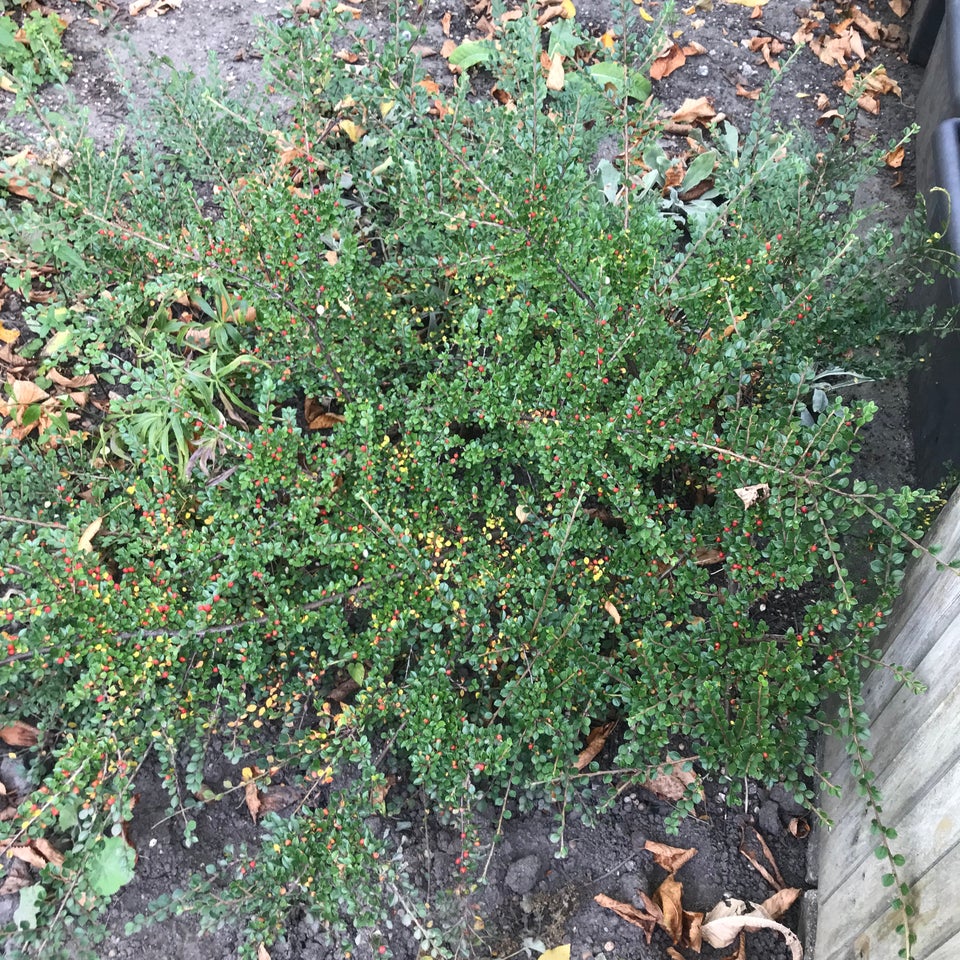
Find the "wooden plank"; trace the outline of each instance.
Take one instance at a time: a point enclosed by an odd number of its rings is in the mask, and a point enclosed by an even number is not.
[[[941,702],[921,728],[913,728],[914,738],[874,781],[881,793],[884,815],[891,824],[895,824],[922,799],[930,784],[935,783],[960,759],[960,739],[957,735],[957,718],[960,714],[960,686]],[[833,834],[824,836],[823,840],[828,850],[834,838],[844,835],[849,845],[859,833],[855,826],[862,820],[863,799],[857,795],[855,786],[847,781],[847,796],[833,802],[826,812],[836,824]],[[841,882],[853,866],[846,851],[838,843],[836,861],[828,862],[822,858],[821,887],[827,894]],[[848,818],[854,829],[847,824]],[[843,863],[850,865],[844,870]]]
[[[960,619],[956,619],[938,639],[915,671],[917,677],[927,685],[927,693],[917,695],[902,687],[878,715],[874,714],[871,726],[871,736],[865,745],[874,755],[869,767],[880,779],[890,763],[905,763],[923,779],[924,769],[910,764],[918,730],[935,714],[946,718],[946,722],[953,723],[945,712],[944,704],[951,704],[960,711],[960,638]],[[846,770],[845,744],[832,743],[824,751],[824,767],[839,776]],[[843,817],[859,803],[854,790],[847,790],[846,797],[830,804],[828,816],[835,820]]]
[[[918,943],[917,946],[916,960],[957,960],[960,956],[960,934],[957,934],[928,954],[924,948],[924,944]]]
[[[903,942],[895,929],[901,918],[887,907],[887,891],[884,887],[879,894],[875,893],[872,875],[861,877],[859,872],[852,882],[860,883],[861,898],[855,911],[841,915],[821,902],[818,918],[816,960],[848,960],[853,957],[875,960],[895,959]],[[913,894],[918,913],[914,920],[918,940],[916,958],[922,960],[957,937],[960,932],[960,911],[956,908],[960,900],[960,846],[956,846],[913,883]],[[879,861],[874,860],[879,875],[883,869]]]
[[[932,863],[960,842],[960,810],[955,799],[960,795],[960,755],[941,778],[924,785],[922,794],[914,805],[895,812],[897,797],[892,798],[894,804],[883,803],[885,823],[897,830],[898,836],[892,843],[895,852],[903,855],[908,863],[918,868]],[[863,815],[846,817],[831,832],[822,832],[820,842],[820,897],[822,902],[832,901],[832,908],[855,912],[859,901],[859,892],[849,880],[862,867],[864,861],[873,858],[878,839],[870,830],[870,817]]]
[[[948,629],[954,620],[960,619],[960,580],[952,573],[940,573],[936,583],[927,595],[925,605],[891,632],[891,641],[884,654],[884,659],[913,672],[917,671],[931,648],[938,642],[940,635]],[[874,669],[863,684],[864,708],[869,715],[876,716],[886,705],[901,686],[891,669]]]

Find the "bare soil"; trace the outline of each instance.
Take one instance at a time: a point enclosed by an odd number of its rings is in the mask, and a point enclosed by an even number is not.
[[[486,883],[475,889],[458,889],[461,843],[458,825],[442,825],[411,796],[404,823],[384,817],[379,829],[404,834],[408,873],[451,929],[464,922],[474,956],[538,956],[541,950],[570,942],[574,960],[664,958],[671,943],[659,930],[648,946],[643,933],[593,901],[598,893],[636,904],[638,891],[652,892],[666,875],[643,846],[648,839],[697,848],[698,854],[679,871],[686,909],[707,910],[726,896],[761,902],[774,891],[738,850],[754,827],[764,836],[787,884],[811,891],[817,886],[810,840],[793,837],[785,828],[791,817],[804,814],[782,792],[749,785],[745,802],[735,810],[720,801],[718,786],[709,785],[695,817],[684,820],[678,837],[667,836],[664,819],[671,806],[643,791],[624,791],[592,827],[570,814],[562,827],[570,856],[558,860],[555,837],[562,811],[555,803],[503,822],[498,842],[492,844],[500,812],[496,805],[477,813],[481,841],[472,858],[486,865]],[[97,12],[78,0],[48,0],[72,20],[64,37],[75,61],[68,91],[46,90],[41,97],[48,106],[87,109],[91,136],[106,145],[122,125],[130,105],[147,96],[152,80],[142,64],[151,57],[168,58],[177,68],[202,73],[213,52],[230,87],[258,83],[255,37],[258,21],[278,19],[277,0],[182,0],[182,7],[159,17],[129,16],[126,3]],[[653,86],[668,116],[687,99],[705,97],[743,132],[756,105],[749,95],[777,77],[769,62],[793,61],[774,87],[773,118],[784,125],[799,124],[816,134],[821,116],[839,103],[843,67],[827,64],[792,39],[804,20],[823,14],[823,30],[846,19],[839,4],[769,2],[755,20],[750,7],[724,0],[707,1],[677,12],[672,37],[682,46],[695,42],[705,50]],[[189,913],[126,938],[123,925],[157,897],[185,884],[189,875],[217,862],[225,844],[257,846],[258,832],[240,798],[206,805],[196,815],[199,844],[185,848],[181,823],[166,816],[168,799],[149,763],[139,777],[140,798],[129,836],[138,853],[137,878],[119,893],[109,913],[110,934],[99,955],[124,960],[178,957],[187,960],[227,960],[240,949],[236,932],[227,928],[202,937]],[[912,463],[903,386],[897,382],[864,387],[881,407],[860,460],[863,473],[884,486],[911,482]],[[388,942],[393,957],[415,960],[420,950],[397,913],[393,929],[364,931],[353,944],[332,940],[307,917],[291,917],[284,938],[268,950],[273,960],[376,957],[375,943]],[[906,63],[900,47],[863,38],[868,67],[882,65],[902,89],[902,97],[882,95],[877,116],[861,109],[854,136],[891,140],[911,122],[922,70]],[[477,16],[460,0],[427,0],[407,11],[410,21],[423,23],[426,44],[439,49],[444,38],[440,18],[451,11],[450,37],[457,41],[475,35]],[[909,148],[901,168],[882,172],[864,191],[864,202],[877,201],[893,224],[913,205],[914,160]],[[597,36],[623,22],[620,10],[609,0],[578,0],[578,20]],[[769,933],[750,934],[745,957],[755,960],[787,956],[783,942]],[[862,12],[880,23],[908,28],[884,0],[862,1]],[[388,14],[386,0],[360,2],[364,19],[383,25]],[[205,777],[210,783],[239,776],[225,761],[213,759]],[[453,82],[439,55],[433,62],[437,83]],[[0,899],[0,922],[9,919],[17,895]],[[800,903],[784,919],[793,930],[800,925]],[[646,0],[645,11],[657,15],[661,4]],[[703,949],[708,960],[731,952]],[[10,124],[24,132],[20,118]]]

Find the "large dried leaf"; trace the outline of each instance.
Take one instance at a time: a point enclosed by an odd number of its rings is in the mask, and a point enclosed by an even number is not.
[[[247,808],[254,823],[256,823],[262,807],[261,796],[256,780],[260,773],[257,767],[244,767],[242,771],[242,778],[244,782],[244,797]]]
[[[724,947],[730,945],[742,932],[753,932],[764,929],[770,929],[782,935],[791,953],[791,960],[803,960],[803,950],[801,942],[794,932],[779,922],[756,913],[749,913],[741,915],[725,915],[711,919],[713,912],[711,910],[701,928],[702,939],[714,947]]]
[[[85,553],[93,553],[92,541],[101,528],[104,517],[100,516],[92,521],[84,531],[78,541],[78,551]]]
[[[763,837],[753,826],[743,830],[739,851],[764,878],[772,886],[777,890],[782,890],[786,885],[770,849]],[[748,839],[748,830],[752,832],[757,845],[760,851],[760,856],[751,848],[752,844]],[[767,865],[761,860],[761,856],[766,859]]]
[[[706,96],[694,99],[688,98],[670,118],[671,122],[678,124],[705,124],[714,119],[717,115],[716,111]]]
[[[622,619],[618,609],[612,600],[608,599],[604,604],[604,611],[613,619],[615,623],[619,625]]]
[[[602,749],[609,735],[617,724],[614,720],[593,728],[588,736],[586,745],[576,760],[575,767],[578,771],[582,771],[592,762]]]
[[[546,81],[546,88],[553,91],[559,91],[563,89],[565,81],[563,62],[563,58],[559,53],[555,53],[551,59]]]
[[[678,44],[672,43],[654,60],[650,68],[650,79],[659,81],[670,75],[685,64],[687,59],[685,54]]]
[[[65,859],[64,855],[58,850],[47,840],[41,837],[32,841],[33,847],[48,861],[58,866],[62,865]]]
[[[663,881],[654,893],[654,900],[660,908],[663,918],[661,925],[670,937],[675,946],[683,940],[683,912],[682,899],[683,885],[671,876]]]
[[[800,895],[802,891],[798,888],[784,888],[779,890],[761,904],[756,907],[759,912],[770,919],[778,919],[790,908]]]
[[[691,771],[682,770],[683,761],[677,761],[676,763],[664,765],[656,776],[639,784],[641,787],[668,801],[675,802],[683,797],[696,780],[696,775]]]
[[[594,899],[600,906],[611,910],[623,919],[632,924],[641,928],[644,932],[648,945],[651,940],[653,932],[658,924],[658,918],[629,904],[614,900],[605,894],[597,894]]]
[[[770,496],[770,488],[768,484],[764,483],[760,483],[737,488],[733,491],[742,502],[745,509],[750,507],[766,499]]]
[[[11,725],[0,728],[0,739],[9,746],[22,747],[36,746],[39,738],[39,731],[36,727],[21,721],[17,721]]]
[[[697,848],[678,848],[665,844],[648,840],[645,844],[645,849],[652,854],[657,865],[671,874],[675,873],[698,853]]]

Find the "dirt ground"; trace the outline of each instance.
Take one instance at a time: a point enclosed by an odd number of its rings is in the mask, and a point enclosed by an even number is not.
[[[679,872],[687,909],[707,910],[725,896],[761,901],[774,891],[738,850],[755,827],[766,840],[787,884],[811,891],[817,886],[810,840],[792,837],[785,824],[801,813],[782,792],[750,785],[746,801],[736,810],[718,802],[716,787],[707,787],[708,797],[674,838],[666,834],[664,820],[670,806],[645,792],[626,792],[590,827],[574,816],[564,823],[568,858],[556,859],[557,810],[552,804],[507,821],[486,867],[487,884],[472,891],[456,893],[460,833],[420,812],[407,827],[384,818],[381,830],[404,831],[408,873],[451,930],[465,920],[472,956],[536,957],[545,949],[569,942],[574,960],[664,958],[670,942],[660,930],[648,946],[642,931],[594,903],[597,893],[634,903],[640,890],[651,892],[666,875],[643,846],[648,839],[699,850]],[[140,58],[167,57],[176,67],[202,73],[212,52],[220,61],[224,78],[234,88],[257,81],[259,70],[254,41],[257,21],[278,18],[278,0],[187,0],[164,16],[129,15],[127,3],[95,13],[84,2],[48,1],[73,19],[65,36],[75,64],[68,92],[44,91],[43,100],[53,107],[73,102],[89,110],[89,131],[105,145],[123,123],[129,101],[145,95],[150,80]],[[681,67],[653,85],[668,114],[689,98],[709,97],[715,109],[744,131],[755,106],[754,94],[777,74],[771,66],[797,54],[775,89],[772,115],[783,124],[798,123],[816,134],[821,117],[839,104],[844,67],[828,64],[792,39],[802,25],[823,15],[822,27],[845,22],[841,5],[771,0],[751,19],[753,8],[735,0],[691,1],[690,9],[677,9],[673,37],[680,47],[696,43],[705,52],[690,54]],[[256,846],[258,832],[240,800],[206,805],[197,815],[199,843],[186,849],[177,820],[166,819],[167,796],[148,765],[140,775],[140,796],[130,838],[138,853],[137,878],[120,892],[109,914],[111,934],[99,955],[124,960],[178,957],[187,960],[225,960],[238,954],[237,934],[226,929],[202,938],[188,915],[126,938],[123,925],[158,896],[186,883],[188,875],[218,861],[225,844]],[[862,14],[882,25],[879,41],[858,29],[870,66],[883,65],[903,93],[878,96],[879,114],[860,111],[855,135],[891,140],[910,123],[922,70],[906,63],[895,40],[883,42],[883,31],[899,26],[905,38],[910,20],[897,17],[886,0],[861,1]],[[911,482],[911,457],[904,390],[896,383],[864,387],[882,407],[862,453],[862,471],[883,486]],[[419,947],[398,917],[392,928],[365,932],[355,944],[332,942],[307,918],[294,916],[283,940],[269,948],[273,960],[376,956],[373,943],[387,942],[393,956],[407,960],[420,956]],[[475,36],[476,17],[462,0],[428,0],[407,12],[410,20],[424,23],[426,45],[442,46],[441,16],[452,12],[451,39]],[[882,172],[864,191],[864,202],[879,201],[893,223],[913,204],[913,156],[908,148],[901,167]],[[618,5],[608,0],[577,0],[577,19],[598,36],[621,21]],[[783,941],[766,932],[749,935],[745,957],[755,960],[787,956]],[[387,0],[366,0],[360,5],[367,20],[387,17]],[[499,813],[493,808],[480,826],[482,841],[490,841]],[[15,896],[0,901],[0,922],[12,915]],[[784,921],[795,931],[801,924],[799,902]],[[205,771],[212,782],[237,773],[225,768]],[[436,81],[453,82],[438,55]],[[644,11],[657,15],[661,4],[646,0]],[[706,948],[707,959],[731,953]],[[491,847],[480,844],[484,862]]]

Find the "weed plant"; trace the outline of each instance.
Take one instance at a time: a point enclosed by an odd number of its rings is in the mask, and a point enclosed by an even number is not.
[[[497,39],[473,49],[454,90],[440,89],[408,23],[380,35],[331,11],[289,20],[262,42],[275,108],[232,101],[217,82],[168,73],[134,127],[105,150],[77,133],[68,170],[21,169],[31,195],[2,200],[9,286],[32,300],[16,351],[45,397],[25,393],[19,373],[5,387],[6,436],[0,451],[4,644],[3,723],[36,726],[40,740],[22,749],[36,788],[0,827],[9,844],[51,843],[57,851],[23,891],[7,955],[50,955],[81,934],[95,943],[102,909],[135,873],[124,825],[135,816],[136,775],[148,761],[159,768],[189,844],[199,807],[242,794],[260,810],[261,848],[230,851],[203,876],[155,906],[159,917],[195,910],[207,927],[239,922],[247,956],[277,936],[297,908],[337,931],[370,926],[390,951],[391,905],[410,904],[401,850],[378,816],[417,795],[444,816],[483,806],[508,813],[538,801],[585,807],[674,766],[738,786],[745,776],[776,783],[814,804],[816,737],[829,726],[828,700],[854,704],[920,529],[918,491],[882,491],[852,473],[860,432],[876,410],[871,402],[846,403],[835,388],[853,350],[868,357],[895,338],[894,287],[914,283],[930,248],[921,231],[908,224],[897,248],[885,227],[864,228],[850,198],[891,145],[853,151],[842,126],[829,147],[772,127],[762,109],[752,130],[690,128],[689,138],[664,138],[636,53],[586,37],[572,20],[542,32],[531,16],[498,25]],[[577,765],[591,729],[617,721],[605,753]],[[277,784],[298,790],[293,816],[267,811]],[[214,753],[237,770],[226,783],[204,779]],[[869,582],[849,573],[848,555],[871,557]],[[403,914],[429,944],[422,906]],[[58,391],[54,375],[89,379],[87,387]],[[673,194],[663,177],[687,155]],[[541,60],[563,63],[562,90]]]

